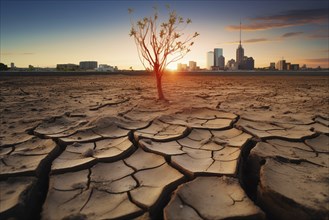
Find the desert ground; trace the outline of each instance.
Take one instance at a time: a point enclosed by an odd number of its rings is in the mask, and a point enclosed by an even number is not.
[[[0,132],[0,219],[164,219],[168,220],[201,219],[205,220],[222,219],[329,219],[329,75],[267,75],[247,74],[243,75],[227,74],[167,74],[163,80],[163,88],[167,101],[157,100],[154,76],[142,74],[131,74],[97,75],[88,74],[72,76],[0,76],[1,127]]]

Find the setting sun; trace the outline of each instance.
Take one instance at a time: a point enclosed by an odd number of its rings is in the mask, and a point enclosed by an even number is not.
[[[176,63],[172,63],[168,65],[166,69],[172,71],[176,71],[177,69],[177,64]]]

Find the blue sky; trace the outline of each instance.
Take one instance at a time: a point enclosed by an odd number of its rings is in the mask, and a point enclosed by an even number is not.
[[[271,1],[267,0],[259,1],[161,1],[93,1],[79,0],[29,1],[1,0],[1,16],[0,39],[1,62],[8,64],[13,61],[16,66],[24,67],[29,65],[54,67],[58,63],[77,63],[82,60],[96,60],[100,63],[105,63],[123,68],[135,67],[133,69],[142,69],[133,39],[129,37],[130,23],[130,17],[127,11],[128,7],[134,9],[133,20],[150,15],[155,4],[160,10],[160,16],[166,16],[164,5],[168,4],[173,8],[183,17],[192,19],[192,24],[185,30],[192,33],[196,31],[200,33],[191,51],[181,62],[186,63],[190,60],[196,61],[201,67],[205,66],[206,52],[218,47],[223,49],[226,60],[235,58],[236,43],[239,39],[239,32],[236,28],[241,18],[242,24],[242,42],[246,55],[254,58],[258,67],[268,66],[270,62],[275,62],[283,57],[293,63],[306,64],[310,66],[328,66],[328,14],[329,4],[326,0],[290,1]],[[172,68],[177,65],[173,64]]]

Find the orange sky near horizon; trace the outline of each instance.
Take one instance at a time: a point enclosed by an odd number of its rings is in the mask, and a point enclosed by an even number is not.
[[[0,48],[1,54],[0,61],[8,65],[12,62],[18,67],[26,67],[30,65],[42,67],[54,67],[60,63],[73,63],[77,64],[81,61],[91,60],[98,61],[98,64],[106,64],[117,66],[121,69],[143,69],[137,53],[133,38],[129,37],[130,23],[127,7],[132,6],[135,10],[134,18],[152,14],[152,4],[165,5],[166,1],[102,1],[98,2],[84,1],[67,1],[63,10],[64,0],[53,1],[36,2],[24,1],[1,1],[1,17]],[[320,66],[324,68],[329,68],[328,59],[329,50],[328,39],[328,6],[322,1],[304,1],[297,5],[298,1],[280,1],[283,5],[277,4],[280,0],[266,3],[262,1],[245,2],[241,1],[169,1],[170,5],[177,10],[178,14],[192,19],[192,24],[186,29],[186,33],[192,33],[196,31],[201,34],[195,41],[191,52],[181,60],[170,65],[168,69],[175,69],[178,63],[187,63],[194,60],[202,68],[206,68],[206,53],[216,48],[223,48],[223,52],[226,62],[235,57],[239,39],[239,22],[241,17],[242,25],[242,44],[246,55],[255,58],[255,67],[268,67],[271,62],[276,62],[283,58],[289,62],[312,67]],[[167,16],[161,10],[160,16]]]

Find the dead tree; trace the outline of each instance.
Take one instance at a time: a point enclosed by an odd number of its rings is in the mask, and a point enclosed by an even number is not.
[[[184,31],[187,25],[191,24],[191,19],[185,19],[177,15],[176,11],[167,7],[168,13],[168,20],[160,21],[159,14],[156,8],[154,8],[154,13],[149,17],[145,17],[135,22],[131,21],[131,27],[130,36],[134,38],[137,48],[139,57],[145,69],[154,73],[157,85],[158,97],[161,101],[165,99],[162,87],[162,77],[165,72],[166,67],[171,63],[175,62],[183,58],[190,51],[190,47],[194,44],[193,39],[200,35],[196,32],[192,35],[185,35]],[[128,9],[129,13],[132,14],[132,9]]]

